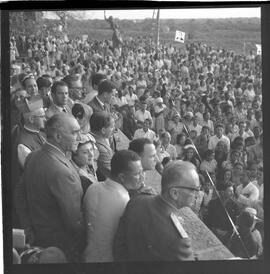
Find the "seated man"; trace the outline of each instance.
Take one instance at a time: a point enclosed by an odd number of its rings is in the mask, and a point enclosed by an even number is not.
[[[170,163],[166,166],[162,175],[161,187],[162,189],[161,195],[156,196],[152,195],[139,195],[135,198],[130,200],[120,221],[114,244],[113,254],[116,261],[172,261],[193,260],[193,256],[191,248],[191,241],[180,223],[181,217],[178,210],[183,207],[189,207],[193,205],[196,192],[199,190],[199,177],[193,164],[179,160]]]
[[[115,153],[111,161],[111,176],[105,182],[101,182],[97,184],[92,184],[88,189],[85,195],[83,203],[84,210],[87,226],[87,246],[84,253],[84,262],[109,262],[113,261],[112,250],[113,241],[120,217],[121,217],[129,200],[129,195],[127,190],[133,188],[137,188],[141,185],[143,178],[143,172],[139,156],[134,152],[127,150],[123,150]]]

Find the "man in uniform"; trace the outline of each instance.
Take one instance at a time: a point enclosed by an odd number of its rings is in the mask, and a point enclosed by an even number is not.
[[[162,175],[161,188],[161,195],[156,196],[152,195],[138,195],[135,199],[131,199],[127,206],[123,216],[120,221],[114,244],[114,259],[117,261],[172,261],[193,260],[193,253],[191,249],[191,241],[181,224],[182,219],[179,212],[182,207],[190,207],[193,205],[196,193],[199,189],[199,177],[193,164],[179,160],[166,165]]]

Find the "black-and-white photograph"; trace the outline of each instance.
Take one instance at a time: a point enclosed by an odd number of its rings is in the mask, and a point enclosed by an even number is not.
[[[9,48],[10,73],[11,195],[13,264],[55,264],[78,263],[209,261],[216,260],[264,260],[264,206],[262,84],[261,7],[248,7],[196,8],[94,9],[90,10],[15,10],[9,12]]]

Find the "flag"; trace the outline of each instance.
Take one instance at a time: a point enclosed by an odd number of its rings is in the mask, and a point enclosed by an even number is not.
[[[261,44],[256,44],[257,51],[257,55],[261,55],[262,51],[261,50]]]
[[[177,29],[175,36],[175,41],[183,43],[185,42],[185,32],[179,31]]]
[[[87,34],[83,34],[85,35],[82,35],[82,39],[84,43],[88,38],[88,35]]]

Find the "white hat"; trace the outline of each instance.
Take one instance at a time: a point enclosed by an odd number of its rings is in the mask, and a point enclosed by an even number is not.
[[[188,149],[191,148],[195,150],[195,149],[194,145],[190,144],[189,144],[185,146],[184,145],[184,149]]]
[[[157,97],[159,98],[156,98],[155,102],[156,104],[161,103],[163,103],[163,99],[161,97]]]

